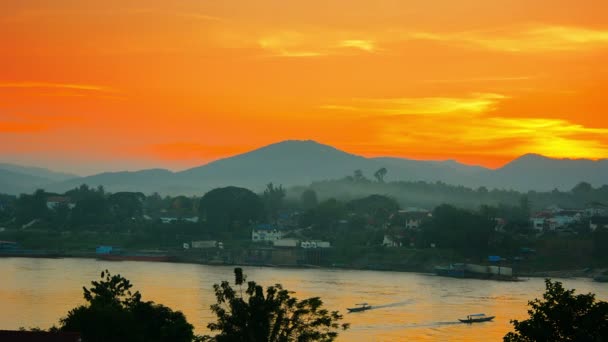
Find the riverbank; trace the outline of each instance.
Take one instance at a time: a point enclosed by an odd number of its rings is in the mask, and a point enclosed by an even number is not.
[[[396,267],[393,265],[383,264],[357,265],[335,264],[325,265],[303,264],[279,264],[247,262],[226,262],[215,259],[209,259],[195,256],[191,253],[185,253],[173,252],[167,254],[171,256],[170,260],[162,262],[185,264],[205,265],[210,266],[261,267],[291,269],[330,269],[386,271],[391,272],[405,272],[425,274],[435,274],[433,265],[426,264],[412,265],[408,267]],[[513,276],[508,279],[487,278],[487,280],[494,280],[507,281],[522,280],[522,278],[587,278],[592,279],[603,274],[608,271],[608,268],[582,268],[580,269],[548,270],[522,271],[518,272]],[[88,252],[76,251],[69,253],[63,252],[31,251],[31,254],[20,253],[12,254],[0,254],[0,259],[13,257],[16,258],[43,258],[52,259],[65,258],[88,259],[100,259],[100,255],[93,252]]]

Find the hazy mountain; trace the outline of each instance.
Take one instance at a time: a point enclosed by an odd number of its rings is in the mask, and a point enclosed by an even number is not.
[[[127,171],[119,172],[106,172],[89,176],[71,179],[53,184],[49,186],[49,191],[54,191],[61,192],[72,189],[81,185],[86,184],[92,187],[103,186],[105,190],[110,192],[127,191],[140,191],[148,193],[156,191],[164,193],[174,193],[171,187],[173,173],[165,169],[148,169],[131,172]]]
[[[526,155],[496,170],[462,164],[452,160],[442,161],[423,161],[389,157],[367,158],[342,151],[330,146],[311,141],[284,141],[228,158],[223,159],[201,166],[175,173],[164,169],[154,169],[131,172],[108,172],[91,176],[60,181],[46,187],[50,191],[65,191],[85,183],[91,186],[103,185],[108,191],[139,191],[150,193],[200,195],[215,187],[231,185],[242,186],[259,192],[270,182],[286,186],[307,185],[314,181],[337,179],[353,174],[354,170],[362,170],[365,176],[372,179],[375,171],[382,167],[387,168],[386,180],[422,181],[433,182],[440,181],[450,184],[476,188],[480,186],[527,191],[528,190],[546,191],[554,189],[569,190],[581,181],[586,181],[597,187],[608,183],[608,160],[595,161],[587,160],[553,159],[536,155]],[[31,182],[30,191],[44,184],[44,178],[23,178],[17,182],[14,175],[0,174],[0,192],[16,193],[24,183]],[[14,184],[12,188],[6,184]]]
[[[511,188],[524,191],[531,190],[549,191],[554,189],[569,190],[581,181],[585,181],[597,187],[608,184],[608,159],[604,159],[596,161],[585,159],[554,159],[535,154],[527,154],[513,161],[501,168],[490,174],[490,179],[485,180],[491,187],[504,188]]]
[[[76,178],[80,176],[72,174],[65,173],[52,171],[44,168],[24,166],[6,163],[0,163],[0,170],[4,170],[9,171],[15,173],[37,177],[50,180],[48,181],[61,181],[73,178]]]
[[[3,193],[17,195],[21,193],[30,193],[39,188],[46,188],[52,182],[48,179],[40,177],[20,173],[2,169],[0,169],[0,193]]]

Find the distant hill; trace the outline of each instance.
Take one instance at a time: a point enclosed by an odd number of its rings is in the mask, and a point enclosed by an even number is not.
[[[78,175],[52,171],[44,168],[24,166],[6,163],[0,163],[0,170],[10,171],[10,172],[32,176],[50,180],[51,181],[61,181],[73,178],[79,177]]]
[[[131,172],[108,172],[86,177],[66,179],[54,182],[46,188],[51,191],[66,191],[84,183],[93,186],[103,185],[108,191],[141,191],[145,193],[200,195],[215,187],[231,185],[242,186],[259,192],[270,182],[286,186],[307,185],[314,181],[337,179],[353,174],[354,170],[361,170],[367,178],[373,179],[373,173],[381,167],[387,168],[386,180],[440,182],[476,188],[482,186],[502,189],[548,191],[554,189],[569,190],[581,181],[586,181],[597,187],[608,183],[608,160],[593,161],[587,160],[553,159],[537,155],[525,155],[496,170],[462,164],[452,160],[442,161],[424,161],[390,157],[368,158],[348,153],[314,141],[300,141],[290,140],[273,144],[245,153],[179,172],[173,172],[163,169],[154,169]],[[43,184],[40,179],[30,178],[31,184]],[[0,173],[0,185],[7,183],[4,175]],[[0,192],[15,193],[2,187]]]
[[[48,179],[39,177],[6,170],[0,168],[0,193],[17,195],[23,193],[30,193],[39,188],[45,188],[53,182]]]

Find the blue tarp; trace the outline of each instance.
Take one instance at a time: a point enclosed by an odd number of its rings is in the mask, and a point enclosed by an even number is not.
[[[499,256],[488,256],[488,260],[491,262],[496,262],[501,261],[501,257]]]
[[[96,254],[108,254],[112,252],[113,248],[112,246],[98,246],[96,249]]]

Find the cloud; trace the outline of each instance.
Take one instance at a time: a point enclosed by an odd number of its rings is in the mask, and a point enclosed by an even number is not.
[[[471,45],[493,50],[512,52],[526,52],[559,51],[578,50],[608,45],[608,30],[602,30],[570,26],[542,25],[530,26],[504,29],[466,32],[441,33],[418,31],[403,32],[402,36],[406,40],[425,40],[436,41],[448,44],[458,44]]]
[[[76,90],[86,91],[107,92],[115,92],[115,90],[109,87],[96,85],[84,84],[60,83],[36,82],[0,82],[0,88],[54,88]]]
[[[486,117],[480,115],[472,119],[464,119],[458,116],[442,117],[440,121],[432,118],[420,116],[410,117],[406,121],[393,117],[379,117],[372,123],[376,128],[378,140],[389,146],[398,146],[403,150],[414,149],[421,154],[435,154],[441,150],[446,156],[463,155],[473,155],[494,158],[501,156],[510,158],[532,152],[556,158],[585,158],[598,159],[608,157],[608,128],[599,128],[587,127],[568,120],[547,118],[522,118]]]
[[[375,50],[374,42],[370,40],[369,40],[347,39],[349,40],[344,40],[340,41],[338,45],[339,47],[350,48],[354,48],[369,52],[371,52]]]
[[[491,93],[477,93],[466,97],[431,97],[383,98],[379,99],[367,98],[360,98],[354,99],[348,104],[331,104],[320,106],[324,109],[342,111],[352,111],[361,112],[372,115],[374,114],[395,115],[435,115],[458,114],[470,113],[475,114],[484,113],[495,109],[499,101],[507,97],[503,95]]]
[[[281,57],[314,57],[332,55],[348,55],[353,53],[353,50],[359,50],[367,53],[376,52],[375,42],[368,39],[360,39],[342,38],[353,34],[334,32],[309,32],[283,31],[263,36],[257,40],[258,46],[273,53],[273,55]]]

